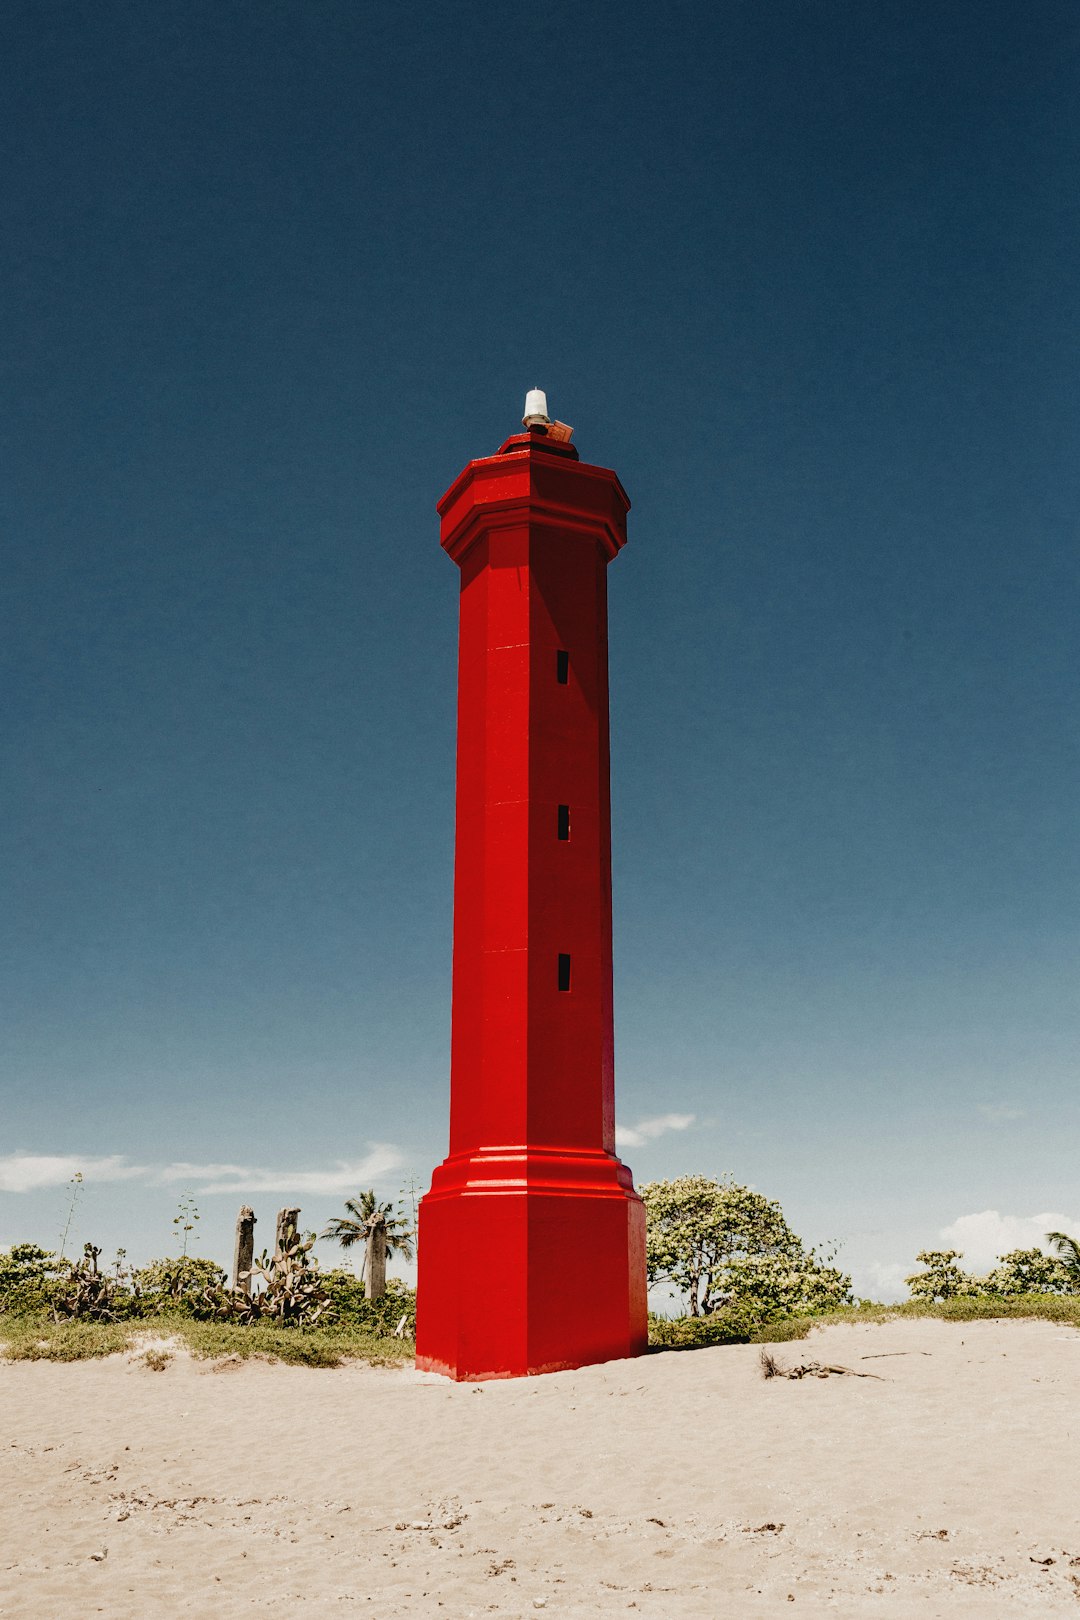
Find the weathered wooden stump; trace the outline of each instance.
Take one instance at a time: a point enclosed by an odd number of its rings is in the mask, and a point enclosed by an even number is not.
[[[369,1223],[366,1244],[366,1276],[365,1293],[367,1299],[378,1299],[384,1295],[386,1283],[386,1262],[387,1240],[385,1217],[377,1212]]]
[[[245,1205],[240,1210],[237,1217],[232,1280],[233,1290],[239,1290],[249,1297],[251,1290],[251,1273],[254,1250],[254,1228],[256,1218],[251,1207]]]

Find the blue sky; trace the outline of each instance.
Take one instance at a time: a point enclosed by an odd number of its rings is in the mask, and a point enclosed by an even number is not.
[[[727,1171],[776,1198],[808,1241],[836,1240],[862,1291],[882,1293],[958,1220],[971,1257],[1050,1211],[1080,1228],[1077,622],[1080,24],[1073,5],[811,3],[506,7],[196,4],[180,7],[4,8],[2,308],[3,614],[0,1241],[57,1240],[74,1166],[87,1176],[72,1232],[141,1258],[169,1251],[178,1196],[192,1188],[202,1212],[199,1251],[226,1258],[236,1204],[250,1197],[267,1229],[286,1200],[320,1226],[354,1185],[424,1182],[446,1147],[457,573],[439,550],[434,503],[469,456],[491,452],[516,425],[526,387],[543,386],[586,458],[616,468],[631,496],[630,542],[611,580],[618,1108],[636,1178]]]

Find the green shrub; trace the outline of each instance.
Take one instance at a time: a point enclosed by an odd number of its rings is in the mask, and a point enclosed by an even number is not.
[[[411,1338],[415,1331],[415,1291],[398,1278],[387,1278],[385,1293],[380,1300],[365,1299],[363,1282],[356,1276],[344,1270],[336,1269],[321,1274],[328,1302],[326,1319],[330,1322],[353,1325],[377,1334],[393,1334],[405,1317],[404,1332]]]
[[[57,1321],[66,1318],[103,1323],[117,1322],[140,1314],[138,1297],[131,1285],[131,1275],[123,1266],[124,1250],[119,1251],[111,1271],[102,1272],[98,1265],[101,1250],[89,1242],[84,1245],[84,1259],[70,1265],[67,1276],[58,1283],[52,1298],[52,1314]]]
[[[133,1291],[139,1302],[140,1314],[151,1316],[165,1313],[198,1316],[204,1311],[202,1297],[206,1289],[223,1289],[226,1282],[225,1272],[211,1260],[200,1257],[182,1256],[155,1260],[133,1272]]]
[[[905,1278],[912,1300],[939,1301],[985,1292],[978,1279],[962,1271],[956,1263],[962,1256],[960,1251],[949,1250],[945,1251],[920,1251],[915,1258],[926,1270]]]
[[[1047,1255],[1037,1248],[1026,1250],[1014,1250],[1000,1257],[997,1267],[982,1281],[987,1292],[1005,1297],[1036,1294],[1066,1295],[1076,1292],[1073,1278],[1067,1265],[1059,1258]]]
[[[1047,1255],[1037,1248],[1011,1251],[1000,1258],[997,1266],[986,1277],[964,1273],[956,1262],[964,1256],[958,1251],[921,1251],[916,1258],[926,1269],[906,1279],[912,1300],[945,1302],[963,1298],[1005,1299],[1019,1297],[1075,1295],[1077,1291],[1075,1280],[1068,1265],[1060,1258]]]
[[[19,1314],[42,1310],[51,1307],[61,1277],[68,1269],[53,1254],[32,1243],[21,1243],[0,1251],[0,1312]]]
[[[730,1263],[726,1281],[729,1305],[740,1305],[759,1322],[775,1321],[791,1316],[816,1314],[848,1305],[851,1301],[851,1279],[833,1266],[819,1261],[813,1250],[807,1251],[800,1245],[786,1252],[745,1256]]]
[[[760,1325],[754,1314],[742,1306],[729,1306],[703,1316],[688,1316],[672,1319],[655,1316],[650,1317],[650,1343],[664,1348],[689,1349],[749,1342],[756,1327]]]

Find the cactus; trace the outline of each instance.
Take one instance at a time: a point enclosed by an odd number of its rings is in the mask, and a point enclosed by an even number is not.
[[[315,1242],[314,1233],[302,1239],[294,1227],[288,1227],[280,1250],[271,1255],[265,1249],[244,1277],[252,1283],[259,1278],[263,1286],[257,1289],[253,1286],[249,1296],[240,1290],[208,1289],[203,1292],[205,1312],[217,1319],[245,1323],[267,1320],[283,1325],[315,1326],[325,1312],[328,1302],[316,1259],[309,1254]]]
[[[84,1258],[71,1266],[69,1277],[54,1302],[52,1314],[56,1322],[66,1317],[101,1322],[113,1322],[130,1313],[132,1296],[124,1287],[122,1277],[122,1256],[118,1256],[115,1277],[98,1269],[99,1248],[88,1242],[84,1246]]]

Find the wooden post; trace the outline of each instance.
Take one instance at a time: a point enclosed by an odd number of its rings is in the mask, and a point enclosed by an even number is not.
[[[295,1236],[298,1231],[298,1225],[300,1209],[287,1207],[279,1210],[277,1217],[275,1248],[275,1259],[279,1259],[282,1255],[287,1244],[290,1232]]]
[[[245,1205],[240,1210],[237,1216],[232,1284],[234,1291],[238,1290],[250,1297],[251,1287],[251,1279],[250,1275],[253,1262],[255,1216],[251,1207]]]
[[[387,1239],[385,1217],[378,1213],[370,1220],[366,1245],[366,1275],[365,1294],[367,1299],[378,1299],[384,1295],[386,1280],[386,1261]]]

